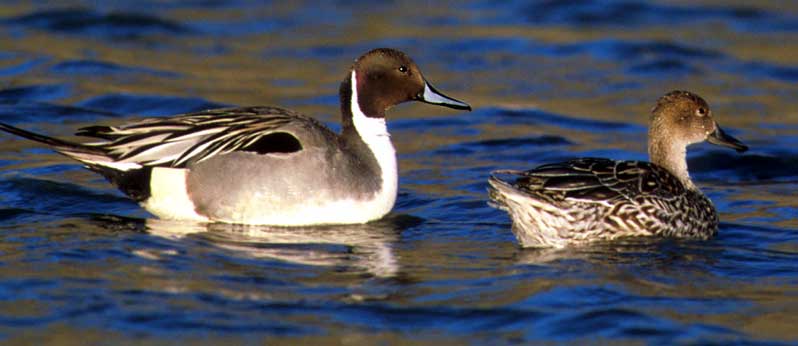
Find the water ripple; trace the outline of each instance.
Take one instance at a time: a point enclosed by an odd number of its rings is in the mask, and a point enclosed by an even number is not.
[[[62,85],[33,85],[29,86],[19,87],[4,89],[0,90],[0,102],[19,101],[47,101],[59,99],[68,96],[69,92],[69,87]]]
[[[73,75],[100,76],[106,76],[110,74],[143,74],[156,76],[160,77],[175,78],[180,76],[180,74],[172,72],[139,67],[130,67],[108,62],[89,60],[71,60],[61,62],[51,67],[51,70],[56,73],[61,73]]]
[[[145,14],[126,12],[112,12],[104,14],[88,8],[64,8],[62,9],[51,9],[38,11],[16,17],[8,18],[3,21],[7,25],[14,25],[65,33],[93,35],[111,39],[136,39],[146,35],[159,34],[187,34],[193,32],[190,28],[180,23]]]
[[[0,117],[7,122],[36,121],[63,119],[78,119],[93,120],[102,117],[118,117],[118,113],[104,111],[72,106],[65,106],[46,103],[34,102],[15,99],[14,100],[0,101]]]
[[[790,152],[776,152],[765,154],[754,153],[741,155],[724,150],[713,150],[700,155],[692,157],[688,160],[690,171],[703,175],[718,177],[722,176],[726,177],[733,176],[742,181],[770,181],[778,179],[791,178],[798,176],[798,156]]]
[[[646,129],[639,125],[635,124],[596,120],[585,117],[575,117],[547,112],[542,110],[534,109],[496,109],[492,111],[501,118],[497,121],[501,124],[506,125],[518,123],[537,125],[551,125],[569,129],[584,131],[609,131],[628,132],[645,133]]]
[[[631,27],[703,24],[719,20],[732,28],[742,31],[798,31],[798,18],[784,14],[766,10],[754,6],[726,5],[722,6],[698,4],[692,5],[670,5],[639,1],[619,0],[607,1],[580,0],[567,2],[555,1],[538,1],[530,4],[522,1],[507,2],[504,6],[498,6],[499,14],[476,21],[485,24],[512,23],[522,23],[540,26],[555,25],[566,25],[578,27],[593,27],[597,26],[616,27]],[[489,8],[493,10],[497,8],[494,3],[478,2],[475,8]]]
[[[87,99],[77,104],[82,107],[121,114],[134,114],[146,116],[157,116],[178,114],[217,108],[221,108],[228,105],[213,102],[198,98],[176,97],[153,95],[115,94],[109,94]]]

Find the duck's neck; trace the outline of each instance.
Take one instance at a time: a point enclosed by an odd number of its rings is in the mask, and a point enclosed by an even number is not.
[[[686,144],[676,141],[667,136],[660,136],[656,134],[663,133],[656,130],[657,123],[650,126],[648,144],[649,160],[653,163],[663,167],[680,180],[687,190],[699,191],[690,178],[686,160]]]
[[[371,155],[378,166],[381,179],[382,193],[386,193],[395,197],[398,186],[398,178],[396,154],[387,129],[384,114],[368,116],[363,111],[358,98],[356,73],[353,71],[347,79],[342,82],[340,91],[342,120],[342,137],[348,147],[363,149]]]
[[[357,87],[357,77],[355,71],[352,71],[346,79],[341,84],[339,92],[342,120],[342,134],[360,138],[365,141],[366,137],[383,136],[388,136],[384,110],[380,113],[372,107],[362,107],[358,98]],[[369,110],[370,114],[366,114],[365,110]]]

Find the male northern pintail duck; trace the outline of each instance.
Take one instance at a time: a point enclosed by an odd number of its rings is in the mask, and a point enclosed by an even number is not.
[[[285,109],[273,107],[252,107],[211,110],[165,118],[149,119],[117,127],[95,126],[80,129],[77,135],[98,138],[96,142],[79,144],[33,133],[2,123],[0,129],[50,146],[56,151],[83,163],[89,169],[101,174],[158,218],[167,219],[287,226],[303,225],[363,223],[380,218],[392,210],[397,194],[398,183],[396,154],[385,123],[386,109],[407,101],[418,101],[470,111],[470,105],[441,94],[428,83],[415,63],[404,53],[391,49],[375,49],[357,59],[339,88],[343,131],[337,134],[310,117]]]
[[[706,239],[717,233],[718,217],[712,202],[694,185],[688,173],[686,158],[686,147],[705,140],[743,152],[749,148],[724,132],[714,120],[708,104],[698,95],[685,91],[673,91],[658,99],[651,116],[648,137],[648,151],[651,162],[633,161],[620,161],[598,158],[582,158],[561,163],[547,164],[528,171],[495,171],[489,179],[489,193],[493,206],[508,211],[512,220],[512,230],[523,247],[562,247],[630,236],[656,236]],[[499,176],[505,174],[515,176],[514,181],[502,180]]]

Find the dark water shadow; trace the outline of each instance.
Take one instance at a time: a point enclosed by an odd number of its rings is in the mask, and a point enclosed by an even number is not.
[[[436,150],[434,154],[445,155],[461,155],[480,154],[491,155],[487,152],[495,153],[496,150],[514,150],[522,147],[530,150],[534,147],[541,147],[564,146],[575,144],[564,137],[553,135],[543,135],[541,136],[532,136],[520,138],[514,138],[494,139],[459,143]]]
[[[670,78],[674,78],[680,75],[686,75],[690,74],[695,75],[704,72],[698,68],[680,60],[671,58],[664,58],[636,64],[629,68],[629,73],[644,74],[668,74]]]
[[[116,12],[102,13],[92,9],[79,7],[69,8],[51,9],[36,11],[24,15],[3,19],[2,24],[32,29],[46,30],[51,32],[94,36],[107,39],[114,39],[133,40],[152,35],[181,35],[190,34],[195,31],[184,24],[148,14],[129,12]]]
[[[757,153],[740,155],[736,153],[724,150],[712,150],[689,158],[688,163],[691,172],[699,176],[722,180],[727,180],[730,176],[739,181],[754,182],[763,182],[788,178],[795,179],[798,174],[798,154],[791,152],[782,151],[763,154]]]
[[[21,101],[0,101],[0,117],[2,121],[10,123],[47,122],[51,122],[56,121],[61,122],[67,119],[72,120],[88,121],[108,117],[120,117],[121,115],[117,113],[80,107],[20,100]]]
[[[62,84],[57,84],[55,85],[33,85],[8,88],[0,90],[0,102],[5,103],[10,103],[22,101],[49,101],[68,97],[70,92],[70,87]]]
[[[128,66],[110,62],[94,60],[66,60],[54,65],[50,67],[50,71],[57,74],[86,77],[98,77],[136,75],[143,75],[167,78],[177,78],[181,76],[179,73],[142,67]]]
[[[0,118],[6,122],[34,122],[38,121],[51,122],[55,119],[70,119],[91,120],[101,117],[117,117],[133,115],[148,116],[159,116],[179,114],[210,109],[228,107],[228,104],[218,103],[199,98],[132,94],[108,94],[95,97],[79,102],[75,105],[60,105],[39,101],[63,98],[68,89],[59,85],[53,86],[34,86],[22,87],[0,90]]]
[[[758,61],[739,64],[738,70],[750,74],[756,74],[761,76],[786,82],[794,83],[798,82],[798,66],[789,66],[779,65]]]
[[[26,177],[12,176],[0,180],[0,192],[2,192],[4,205],[23,210],[31,210],[39,214],[67,216],[83,214],[88,210],[105,210],[114,211],[130,209],[136,206],[135,202],[123,196],[119,195],[98,192],[88,189],[76,184]]]
[[[10,222],[19,223],[28,222],[33,220],[28,220],[29,217],[34,218],[39,214],[31,209],[13,207],[9,208],[3,207],[0,210],[0,222],[5,222],[12,223]]]
[[[588,132],[595,131],[611,131],[629,133],[645,133],[646,128],[638,124],[598,120],[587,118],[553,113],[537,109],[515,109],[492,108],[484,110],[487,113],[491,113],[496,123],[503,125],[521,124],[530,125],[544,125],[560,127],[561,128]]]
[[[653,40],[639,41],[607,40],[598,40],[558,46],[553,50],[563,55],[587,54],[599,59],[620,62],[624,65],[627,73],[638,75],[647,75],[652,77],[672,79],[681,77],[688,74],[702,74],[706,66],[702,63],[728,60],[724,54],[717,50],[670,41]]]
[[[606,40],[589,41],[559,46],[556,51],[559,53],[566,53],[570,54],[581,53],[587,53],[594,56],[611,60],[627,60],[662,59],[668,58],[682,60],[692,60],[696,59],[709,60],[713,60],[725,57],[722,52],[708,48],[670,41],[654,40],[643,40],[639,41],[627,40],[606,39]]]
[[[674,5],[630,0],[610,1],[580,0],[567,2],[555,1],[541,1],[528,4],[521,2],[518,7],[506,6],[506,10],[516,10],[505,14],[531,25],[568,25],[580,27],[595,26],[629,27],[659,25],[687,25],[695,23],[705,23],[711,21],[720,21],[739,30],[777,31],[798,29],[798,18],[750,6],[738,5],[690,5],[684,4]]]
[[[81,107],[102,111],[113,112],[119,114],[133,114],[145,116],[159,116],[179,114],[217,108],[227,107],[228,105],[214,102],[199,98],[182,97],[151,95],[125,94],[107,94],[82,101],[77,104]]]

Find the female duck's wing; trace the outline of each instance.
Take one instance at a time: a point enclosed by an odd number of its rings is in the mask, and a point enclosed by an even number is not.
[[[684,187],[678,179],[661,167],[648,162],[638,161],[620,161],[598,158],[583,158],[559,163],[544,165],[522,173],[512,185],[517,189],[533,196],[555,202],[559,202],[568,200],[575,201],[602,203],[624,200],[630,201],[637,198],[653,197],[670,199],[683,193]]]

